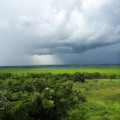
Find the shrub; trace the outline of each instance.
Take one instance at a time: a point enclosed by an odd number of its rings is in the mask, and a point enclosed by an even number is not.
[[[73,76],[74,81],[77,82],[85,82],[84,75],[82,73],[76,72]]]
[[[67,113],[67,111],[80,101],[84,101],[85,99],[78,90],[77,92],[72,89],[72,83],[60,78],[56,80],[51,74],[34,74],[27,74],[22,76],[15,74],[17,75],[12,75],[11,78],[5,80],[1,80],[0,102],[0,120],[58,120],[64,117],[66,117]]]
[[[89,109],[86,105],[82,103],[83,104],[79,103],[81,104],[78,104],[75,108],[68,111],[68,118],[67,116],[66,120],[85,120],[89,118]]]

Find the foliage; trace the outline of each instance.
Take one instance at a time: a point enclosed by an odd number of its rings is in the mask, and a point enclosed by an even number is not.
[[[21,73],[17,74],[7,73],[0,73],[0,120],[70,120],[74,119],[75,120],[87,120],[85,119],[92,120],[119,120],[120,118],[119,113],[120,115],[120,93],[119,95],[120,87],[120,74],[108,74],[96,72],[92,73],[84,72],[83,73],[79,72],[72,74],[66,73],[62,74],[40,73],[33,73],[27,72],[29,73]]]
[[[69,120],[87,120],[85,119],[89,118],[89,108],[84,104],[78,104],[76,107],[68,111],[68,118],[65,119]]]
[[[0,95],[0,120],[50,120],[58,120],[67,116],[67,111],[72,108],[76,104],[81,101],[82,103],[86,99],[82,96],[80,91],[73,90],[72,88],[72,84],[71,82],[64,79],[70,75],[65,74],[65,77],[63,77],[64,75],[53,75],[49,73],[45,74],[46,73],[38,74],[29,73],[27,74],[5,74],[0,76],[4,77],[5,78],[0,80],[0,90],[1,88]]]
[[[75,82],[85,82],[84,75],[82,73],[76,72],[73,76]]]

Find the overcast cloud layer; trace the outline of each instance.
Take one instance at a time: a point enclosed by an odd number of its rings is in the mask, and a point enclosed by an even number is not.
[[[62,0],[58,1],[54,0],[9,0],[0,1],[0,65],[18,65],[41,64],[120,64],[120,0],[99,0],[101,1],[95,0]]]

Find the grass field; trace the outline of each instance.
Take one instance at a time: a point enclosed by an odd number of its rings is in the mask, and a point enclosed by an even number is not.
[[[52,66],[48,67],[44,66],[46,67],[36,67],[26,68],[28,67],[24,68],[17,67],[13,68],[0,68],[0,73],[10,72],[11,73],[26,73],[30,72],[35,73],[39,73],[43,72],[41,73],[46,73],[50,72],[54,74],[63,73],[72,73],[70,74],[77,72],[87,72],[92,73],[96,72],[108,74],[120,74],[120,66]],[[44,68],[46,70],[43,70]],[[64,68],[69,68],[67,69]],[[41,68],[42,70],[40,70]]]
[[[73,88],[77,90],[81,90],[82,92],[86,97],[88,102],[86,103],[87,105],[90,109],[90,116],[89,120],[120,120],[120,79],[116,79],[112,81],[108,79],[99,80],[101,79],[97,80],[86,80],[86,83],[82,83],[82,84],[78,82],[76,83],[74,83],[74,87]]]

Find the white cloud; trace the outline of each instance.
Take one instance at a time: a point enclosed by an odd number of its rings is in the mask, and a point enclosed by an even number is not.
[[[4,29],[9,27],[9,21],[7,20],[0,20],[0,29]]]

